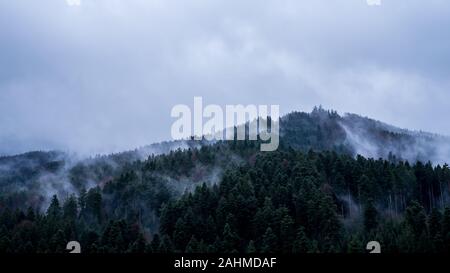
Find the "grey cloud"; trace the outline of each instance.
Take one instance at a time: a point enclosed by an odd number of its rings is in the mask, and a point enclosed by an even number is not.
[[[344,112],[356,112],[400,126],[450,135],[447,118],[449,114],[450,37],[444,32],[450,25],[450,2],[443,0],[383,0],[381,7],[369,7],[364,0],[257,1],[153,0],[82,0],[81,7],[69,7],[64,0],[18,1],[0,0],[0,153],[16,153],[34,149],[58,149],[74,151],[84,154],[104,153],[128,149],[170,138],[170,108],[179,103],[192,105],[193,96],[203,96],[206,103],[279,104],[283,114],[295,110],[308,110],[319,104]]]

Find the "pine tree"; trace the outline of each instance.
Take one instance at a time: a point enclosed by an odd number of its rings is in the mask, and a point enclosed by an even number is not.
[[[437,253],[441,252],[443,247],[442,234],[442,215],[439,210],[435,209],[433,209],[428,219],[429,234],[431,241],[432,247],[434,252]]]
[[[51,238],[49,243],[50,249],[50,253],[64,253],[67,242],[68,242],[65,236],[63,231],[60,228]]]
[[[139,232],[138,237],[135,241],[131,246],[130,251],[132,253],[141,254],[145,252],[146,246],[146,242],[144,237],[141,232],[140,234]]]
[[[303,227],[300,227],[297,232],[296,238],[293,244],[292,252],[295,253],[306,253],[308,252],[310,247],[309,244],[308,238],[307,238]]]
[[[186,246],[189,241],[191,237],[191,233],[188,230],[188,228],[183,218],[179,218],[175,224],[175,228],[173,234],[173,242],[176,249],[180,251],[184,251],[186,247]]]
[[[64,218],[69,220],[74,221],[77,217],[78,212],[77,203],[76,197],[72,195],[64,202],[63,206],[63,210]]]
[[[444,211],[444,213],[442,223],[442,238],[444,242],[446,249],[446,250],[449,254],[450,250],[450,207],[446,207]]]
[[[372,231],[377,228],[378,224],[378,213],[376,209],[373,204],[373,199],[369,199],[365,207],[364,214],[364,226],[366,233],[370,233]]]
[[[53,219],[59,219],[61,215],[61,209],[59,201],[56,195],[55,194],[52,198],[50,205],[47,211],[47,216]]]
[[[85,188],[82,188],[80,191],[80,193],[78,199],[78,205],[81,211],[83,211],[86,207],[86,200],[87,192]]]
[[[363,244],[361,240],[356,236],[352,236],[348,244],[348,252],[351,253],[365,253],[364,245]]]
[[[99,188],[94,188],[89,190],[86,196],[86,211],[87,215],[92,217],[100,223],[102,220],[102,196]]]
[[[175,250],[172,242],[169,236],[168,235],[164,235],[161,240],[161,243],[159,248],[159,252],[162,253],[173,253],[174,249]]]
[[[228,223],[226,223],[224,227],[223,236],[223,246],[222,246],[225,253],[232,253],[237,251],[239,247],[239,238],[237,234],[233,231]]]
[[[450,233],[450,207],[446,207],[444,211],[442,222],[442,234],[446,236]]]
[[[292,243],[295,238],[294,223],[293,219],[288,215],[287,215],[282,218],[280,225],[280,238],[282,242],[282,252],[285,253],[290,253],[292,250]]]
[[[256,253],[256,249],[255,244],[253,240],[251,240],[248,245],[246,249],[246,253],[251,254]]]
[[[411,203],[411,205],[407,208],[406,212],[405,219],[407,223],[411,229],[417,240],[424,233],[426,232],[426,216],[424,210],[424,208],[417,202],[415,201]]]
[[[160,236],[157,234],[156,233],[153,237],[153,238],[149,247],[150,247],[149,252],[154,253],[159,253],[160,243],[161,245]]]
[[[28,207],[26,216],[27,220],[31,221],[35,221],[36,217],[36,215],[34,209],[32,207]]]
[[[261,248],[262,253],[275,253],[277,250],[277,238],[270,227],[268,227],[263,237]]]
[[[433,238],[439,234],[441,233],[442,229],[441,221],[442,217],[442,214],[436,208],[434,209],[433,209],[430,215],[428,220],[429,232],[431,238]]]
[[[213,243],[217,235],[216,225],[214,220],[212,216],[210,215],[207,220],[204,232],[203,238],[204,238],[206,242],[211,243]]]
[[[183,252],[188,253],[200,253],[200,245],[195,236],[192,236],[186,247],[185,251]]]

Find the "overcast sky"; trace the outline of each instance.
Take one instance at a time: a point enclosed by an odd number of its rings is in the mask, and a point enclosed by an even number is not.
[[[317,104],[342,113],[351,112],[374,118],[404,128],[417,129],[450,135],[450,0],[382,0],[381,6],[368,6],[365,0],[244,0],[81,0],[80,6],[70,6],[63,0],[0,0],[0,154],[10,154],[39,149],[57,149],[87,154],[105,153],[124,150],[170,138],[170,128],[174,120],[170,116],[171,107],[180,103],[192,105],[194,96],[203,96],[205,104],[279,104],[283,114],[294,110],[309,111]]]

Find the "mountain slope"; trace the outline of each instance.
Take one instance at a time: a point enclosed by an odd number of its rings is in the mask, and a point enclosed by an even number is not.
[[[311,113],[293,112],[280,119],[280,149],[291,147],[296,150],[334,151],[338,153],[354,156],[358,154],[368,158],[382,158],[397,162],[401,160],[431,162],[438,164],[448,162],[450,157],[450,139],[446,137],[400,129],[380,122],[353,114],[339,115],[335,112],[316,108]],[[103,185],[123,173],[133,162],[145,160],[150,157],[172,153],[177,150],[190,150],[213,144],[206,141],[172,141],[154,144],[131,151],[85,159],[80,159],[62,152],[33,152],[14,156],[0,157],[0,205],[15,207],[26,205],[36,207],[46,206],[52,195],[65,196],[71,193],[77,193],[83,188],[87,189]],[[226,148],[228,141],[218,145],[223,148],[214,153],[216,160],[209,163],[207,169],[204,164],[196,166],[196,170],[189,173],[177,174],[175,170],[160,170],[164,174],[164,179],[179,192],[186,190],[187,181],[199,181],[206,178],[217,180],[227,164],[222,164],[219,158],[235,163],[241,161],[239,153]],[[182,156],[178,152],[176,156]]]
[[[75,159],[67,154],[56,152],[34,152],[0,159],[0,252],[62,252],[66,242],[73,240],[81,241],[84,253],[161,252],[211,252],[216,253],[241,252],[364,252],[364,243],[377,237],[386,252],[411,252],[450,251],[443,246],[450,246],[450,229],[446,223],[450,223],[450,187],[450,168],[446,165],[442,166],[418,162],[411,164],[400,158],[431,159],[437,155],[438,144],[448,144],[448,138],[403,130],[372,120],[354,115],[340,115],[319,108],[311,113],[291,113],[281,119],[281,141],[279,149],[273,152],[261,152],[259,141],[220,141],[216,142],[178,141],[157,144],[132,151],[86,159]],[[356,153],[386,157],[387,160],[366,158]]]
[[[421,132],[417,132],[401,129],[372,119],[366,118],[353,114],[348,114],[341,116],[332,111],[326,111],[320,108],[316,108],[311,114],[295,112],[286,116],[281,119],[281,137],[285,144],[292,147],[303,150],[311,149],[318,150],[333,150],[339,152],[349,153],[353,155],[359,154],[369,158],[381,158],[388,159],[394,156],[398,159],[407,160],[411,162],[421,161],[424,162],[430,161],[436,164],[443,164],[450,161],[450,138],[448,137]]]

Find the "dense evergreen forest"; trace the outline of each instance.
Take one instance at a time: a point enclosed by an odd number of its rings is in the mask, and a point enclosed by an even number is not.
[[[78,240],[86,253],[147,252],[215,252],[225,253],[236,252],[293,253],[364,252],[367,241],[379,240],[385,252],[439,252],[450,251],[450,208],[446,208],[450,182],[450,170],[447,165],[434,167],[430,164],[368,159],[330,152],[301,152],[287,147],[272,153],[259,153],[254,142],[235,142],[230,144],[223,143],[192,150],[174,152],[129,165],[121,174],[105,184],[60,200],[55,195],[44,214],[34,209],[20,210],[2,209],[0,220],[0,251],[5,252],[45,253],[64,252],[67,241]],[[239,156],[239,163],[229,165],[229,159],[220,158],[226,169],[220,181],[210,184],[204,183],[178,197],[161,178],[165,172],[181,175],[192,172],[198,164],[208,167],[217,165],[217,154]]]
[[[418,137],[405,131],[395,130],[381,123],[352,116],[343,118],[333,112],[316,109],[312,114],[293,113],[281,119],[281,142],[278,151],[267,153],[259,151],[259,143],[255,141],[235,141],[197,144],[189,141],[184,148],[157,155],[141,156],[142,151],[135,151],[70,163],[63,153],[34,152],[19,156],[0,158],[0,252],[15,253],[64,253],[67,242],[75,240],[81,243],[83,253],[152,253],[183,252],[234,253],[364,253],[367,241],[380,241],[383,253],[420,252],[433,253],[450,252],[450,166],[419,160],[436,156],[437,145],[428,155],[423,148],[437,142],[434,136],[422,134]],[[377,141],[377,157],[357,155],[358,146],[349,142],[349,127],[364,131],[372,142]],[[417,149],[418,142],[427,144]],[[389,150],[394,146],[403,151]]]

